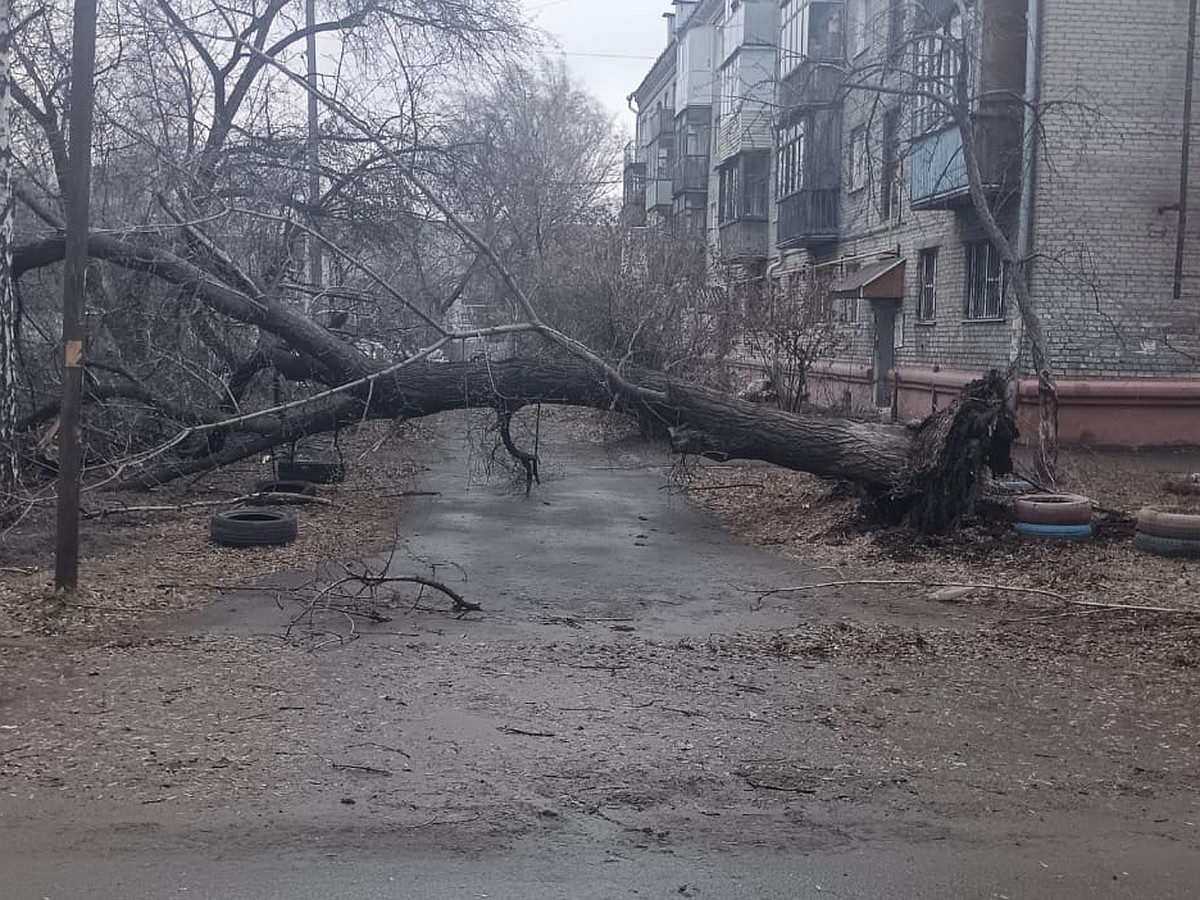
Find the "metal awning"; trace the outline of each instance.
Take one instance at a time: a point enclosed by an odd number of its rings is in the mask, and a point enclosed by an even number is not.
[[[904,293],[905,258],[901,257],[892,257],[869,264],[834,281],[830,289],[835,296],[847,298],[870,299],[903,299]]]

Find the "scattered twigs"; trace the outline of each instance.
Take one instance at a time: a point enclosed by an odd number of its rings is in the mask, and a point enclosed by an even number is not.
[[[85,511],[81,514],[86,518],[103,518],[113,515],[152,512],[178,512],[188,509],[227,506],[241,504],[262,505],[267,504],[312,505],[333,506],[329,499],[287,492],[255,492],[236,497],[216,500],[191,501],[174,504],[106,507],[102,509]]]
[[[339,770],[351,770],[388,777],[392,777],[394,773],[388,770],[372,766],[355,764],[339,763],[332,763],[332,768]]]
[[[506,734],[536,737],[556,737],[556,732],[549,732],[529,730],[510,726],[498,726],[497,730]]]
[[[290,619],[285,635],[290,640],[297,629],[301,629],[306,638],[313,639],[334,633],[318,627],[318,616],[335,615],[348,623],[348,631],[309,649],[320,649],[334,643],[343,644],[377,632],[359,632],[354,625],[355,619],[362,619],[378,624],[392,622],[392,617],[386,614],[387,602],[379,593],[389,585],[406,583],[419,585],[422,592],[427,588],[441,593],[450,599],[459,615],[482,610],[482,605],[467,600],[460,592],[436,578],[437,566],[430,565],[431,575],[388,575],[395,561],[395,547],[392,553],[373,570],[362,564],[341,564],[341,574],[318,588],[327,575],[290,591],[287,596],[302,603],[304,607]],[[416,603],[420,602],[422,594],[418,594]]]
[[[757,483],[741,482],[722,485],[702,486],[688,486],[688,492],[717,491],[748,488],[758,490],[764,490],[764,485]],[[660,486],[659,490],[669,489],[671,485]]]
[[[1073,598],[1052,590],[1030,587],[984,583],[931,581],[918,579],[856,579],[808,584],[756,592],[759,600],[777,594],[802,592],[841,587],[860,586],[912,586],[926,588],[960,588],[974,590],[1036,595],[1046,597],[1065,604],[1097,610],[1129,611],[1181,615],[1200,615],[1200,609],[1187,609],[1138,604],[1110,603]]]

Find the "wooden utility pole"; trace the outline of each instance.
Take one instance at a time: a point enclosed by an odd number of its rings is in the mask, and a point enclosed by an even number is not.
[[[78,579],[79,522],[79,496],[82,453],[79,418],[83,375],[85,294],[91,175],[91,143],[93,127],[94,81],[97,1],[93,0],[75,0],[69,122],[69,158],[64,201],[66,220],[63,320],[64,369],[60,420],[55,585],[58,590],[74,590]]]

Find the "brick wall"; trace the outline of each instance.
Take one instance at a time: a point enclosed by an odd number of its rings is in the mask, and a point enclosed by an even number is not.
[[[1193,215],[1187,238],[1182,299],[1172,298],[1178,213],[1170,208],[1178,202],[1188,13],[1187,0],[1152,0],[1132,5],[1122,0],[1054,0],[1045,5],[1043,71],[1046,143],[1040,152],[1035,245],[1042,256],[1035,268],[1034,288],[1059,369],[1069,376],[1200,375],[1200,146],[1193,149],[1190,200]]]

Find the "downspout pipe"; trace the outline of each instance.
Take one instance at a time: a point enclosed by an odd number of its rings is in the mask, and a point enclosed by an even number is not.
[[[1031,281],[1036,209],[1037,149],[1039,130],[1038,116],[1041,92],[1042,0],[1027,0],[1024,102],[1021,160],[1021,188],[1019,204],[1016,252],[1020,268],[1018,277]],[[1019,358],[1022,339],[1021,316],[1014,316],[1012,347],[1010,351],[1010,362],[1015,365]]]
[[[1189,206],[1188,202],[1190,167],[1191,138],[1198,4],[1197,0],[1190,1],[1183,117],[1180,187],[1178,210],[1177,242],[1174,274],[1173,299],[1181,299]]]

